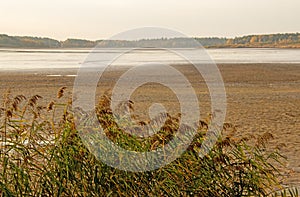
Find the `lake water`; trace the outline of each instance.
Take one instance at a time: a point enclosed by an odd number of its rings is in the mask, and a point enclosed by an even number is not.
[[[87,49],[10,49],[0,49],[0,70],[38,69],[43,68],[79,68],[82,63],[85,62],[91,50]],[[300,49],[206,49],[207,52],[213,61],[217,63],[300,63]],[[127,65],[148,63],[152,62],[169,63],[173,64],[186,62],[179,56],[169,52],[171,51],[146,49],[148,50],[139,50],[133,51],[122,56],[116,61],[115,65]],[[100,59],[106,60],[114,54],[118,54],[122,50],[118,49],[98,49],[96,52]],[[191,57],[196,61],[199,62],[203,61],[197,50],[187,49],[177,49],[178,52],[183,52]]]

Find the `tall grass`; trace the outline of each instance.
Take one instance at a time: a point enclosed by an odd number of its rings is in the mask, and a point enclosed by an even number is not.
[[[224,127],[223,136],[219,139],[211,152],[203,158],[199,157],[197,152],[204,139],[209,122],[202,121],[198,123],[198,132],[192,143],[182,156],[167,166],[153,171],[137,173],[122,171],[108,166],[95,158],[82,143],[74,124],[74,118],[70,109],[72,103],[68,99],[62,100],[65,88],[60,88],[56,100],[49,102],[48,106],[39,105],[41,98],[38,94],[26,99],[23,95],[14,96],[9,92],[4,95],[3,101],[0,111],[1,123],[0,132],[1,136],[0,169],[0,196],[195,196],[258,196],[277,195],[286,196],[290,195],[297,196],[297,191],[291,190],[285,193],[272,193],[281,188],[279,167],[284,159],[277,150],[269,150],[267,146],[268,140],[273,137],[269,132],[259,136],[252,136],[250,141],[246,138],[238,138],[234,136],[235,127],[227,123]],[[164,125],[158,133],[148,138],[140,138],[123,132],[115,122],[110,107],[110,97],[106,95],[101,98],[96,110],[100,122],[109,138],[124,148],[137,151],[153,150],[167,143],[172,137],[177,129],[180,118],[164,114],[167,119]],[[139,123],[152,126],[153,121],[159,121],[161,116],[152,121]],[[129,101],[124,104],[132,110],[133,103]]]

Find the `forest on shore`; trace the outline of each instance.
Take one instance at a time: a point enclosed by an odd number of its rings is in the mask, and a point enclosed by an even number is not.
[[[179,48],[189,48],[197,46],[194,41],[195,39],[202,44],[205,48],[300,48],[300,33],[286,33],[282,34],[251,35],[239,37],[231,38],[205,37],[207,38],[161,38],[157,39],[127,40],[98,40],[94,41],[81,39],[68,39],[64,41],[61,41],[49,38],[25,36],[11,36],[4,34],[0,34],[0,48],[92,48],[98,45],[100,47],[106,48],[123,47],[148,47]]]

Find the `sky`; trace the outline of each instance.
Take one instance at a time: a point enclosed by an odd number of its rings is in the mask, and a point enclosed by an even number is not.
[[[173,29],[189,36],[206,37],[218,36],[219,37],[232,37],[253,34],[280,33],[287,32],[300,32],[300,0],[53,0],[49,1],[43,0],[0,0],[0,34],[17,35],[23,35],[43,37],[49,37],[60,40],[64,40],[68,38],[77,38],[94,40],[101,39],[107,39],[118,33],[135,28],[151,26]]]

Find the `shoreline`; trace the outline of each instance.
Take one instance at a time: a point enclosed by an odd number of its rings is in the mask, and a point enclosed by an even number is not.
[[[63,68],[59,67],[45,68],[35,68],[15,69],[11,69],[9,70],[0,68],[0,73],[36,73],[55,72],[72,72],[72,73],[76,72],[80,69],[80,65],[79,67],[69,67]],[[264,66],[300,66],[300,62],[237,62],[233,63],[229,62],[215,62],[215,63],[218,67],[219,65],[223,67],[226,66],[238,66],[242,65],[252,66],[250,65],[257,66],[259,65]],[[169,65],[177,67],[187,66],[191,64],[175,63],[171,63],[167,65]],[[132,66],[126,65],[114,65],[115,69],[131,68],[130,67]]]

